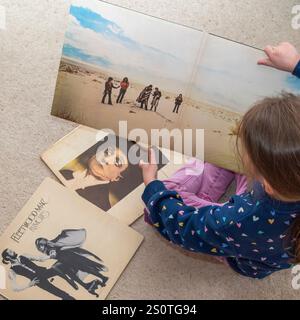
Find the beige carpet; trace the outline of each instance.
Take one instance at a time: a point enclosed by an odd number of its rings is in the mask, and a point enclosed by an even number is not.
[[[45,177],[52,175],[40,160],[39,155],[51,144],[73,129],[77,125],[50,116],[50,111],[67,20],[69,1],[55,0],[0,0],[0,5],[5,5],[7,12],[7,31],[0,30],[0,130],[1,134],[0,151],[0,195],[0,233],[4,230]],[[109,299],[275,299],[300,298],[300,292],[293,290],[291,286],[292,274],[288,271],[282,272],[262,281],[246,279],[235,274],[221,265],[212,264],[184,254],[165,243],[149,228],[141,220],[132,226],[146,237],[144,243],[110,294]],[[255,46],[262,47],[268,43],[276,43],[282,40],[289,40],[300,47],[300,32],[291,29],[291,9],[297,0],[206,0],[112,0],[108,2],[121,5],[156,16],[211,32]]]

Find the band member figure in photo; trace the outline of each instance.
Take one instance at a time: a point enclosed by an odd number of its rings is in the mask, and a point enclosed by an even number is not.
[[[160,92],[159,88],[155,88],[155,90],[153,94],[153,98],[151,103],[151,107],[150,112],[151,110],[152,112],[153,108],[156,113],[157,109],[160,100],[162,96],[161,90]]]
[[[83,287],[90,293],[98,297],[96,291],[99,286],[104,287],[109,278],[103,275],[102,272],[107,272],[108,270],[99,257],[85,249],[81,248],[86,240],[87,233],[85,229],[80,229],[78,230],[65,230],[61,232],[61,234],[54,239],[50,241],[44,238],[40,238],[36,240],[36,248],[45,255],[45,260],[50,259],[54,259],[58,262],[55,266],[55,268],[66,274],[72,281],[76,282]],[[87,283],[83,281],[88,275],[93,275],[99,279]]]
[[[106,211],[108,211],[112,206],[109,198],[110,184],[122,180],[122,174],[128,169],[128,159],[124,152],[120,149],[114,146],[104,149],[98,148],[95,155],[90,156],[87,162],[86,168],[82,170],[70,171],[72,170],[62,170],[61,172],[66,179],[66,186],[75,191],[81,196],[95,205]]]
[[[120,88],[121,86],[120,90],[119,95],[116,102],[118,105],[118,103],[122,103],[124,97],[126,93],[128,88],[129,88],[129,81],[127,77],[126,76],[120,84]]]
[[[111,77],[110,76],[105,84],[105,88],[104,93],[102,100],[102,104],[105,104],[105,100],[108,95],[108,103],[109,105],[113,105],[112,102],[112,89],[117,89],[121,86],[114,86],[113,82],[113,78]]]
[[[178,115],[179,108],[183,102],[183,98],[182,94],[178,94],[180,95],[175,99],[175,106],[173,110],[173,113],[177,113]]]
[[[56,270],[52,267],[48,269],[37,265],[34,263],[34,259],[27,257],[24,255],[20,255],[9,249],[5,249],[2,254],[3,264],[10,264],[9,278],[12,285],[12,289],[16,292],[20,292],[35,286],[63,300],[75,300],[74,298],[62,290],[53,285],[48,279],[59,275]],[[16,280],[18,275],[29,279],[29,283],[26,285],[18,285]]]
[[[153,87],[154,86],[150,85],[145,88],[144,89],[140,94],[137,100],[138,103],[142,103],[141,104],[140,108],[144,108],[145,105],[145,110],[148,110],[148,104],[152,91]]]

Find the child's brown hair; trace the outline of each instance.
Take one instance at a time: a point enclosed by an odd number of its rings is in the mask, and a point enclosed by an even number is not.
[[[238,141],[241,145],[243,150],[243,162],[252,177],[262,176],[272,188],[276,194],[286,201],[294,202],[300,200],[300,97],[289,93],[284,93],[278,97],[266,98],[259,102],[245,114],[238,128]],[[296,244],[294,250],[295,260],[300,263],[300,219],[296,219],[291,229],[291,238],[296,239]]]

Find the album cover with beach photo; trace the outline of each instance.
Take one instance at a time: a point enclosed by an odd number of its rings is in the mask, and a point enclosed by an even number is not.
[[[128,129],[143,128],[149,133],[151,129],[196,128],[205,129],[205,160],[229,169],[238,170],[234,152],[235,132],[236,125],[243,113],[256,101],[264,97],[278,94],[283,90],[300,95],[300,80],[286,73],[257,65],[257,60],[265,54],[262,50],[231,41],[205,32],[169,22],[97,0],[74,0],[70,10],[70,18],[65,38],[52,110],[53,115],[98,129],[110,128],[117,133],[119,120],[127,120]]]
[[[1,256],[0,265],[6,272],[6,288],[0,290],[1,294],[7,298],[13,300],[104,300],[133,256],[143,240],[142,236],[113,217],[104,212],[53,180],[47,178],[41,185],[0,238],[0,250]]]
[[[141,160],[148,161],[148,146],[132,141],[112,135],[107,132],[83,126],[79,126],[52,146],[42,154],[41,158],[57,177],[65,186],[105,212],[113,216],[129,226],[131,224],[143,214],[144,205],[141,199],[141,195],[143,191],[143,179],[142,172],[139,166]],[[159,178],[163,179],[176,170],[176,166],[174,161],[170,162],[170,152],[154,147],[158,164],[159,172]]]

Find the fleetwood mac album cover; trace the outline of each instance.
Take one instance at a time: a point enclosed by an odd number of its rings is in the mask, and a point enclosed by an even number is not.
[[[78,300],[105,299],[143,240],[142,236],[113,217],[104,212],[53,180],[47,178],[23,208],[12,223],[0,238],[1,266],[6,270],[6,289],[1,289],[0,293],[9,299],[16,300]]]

